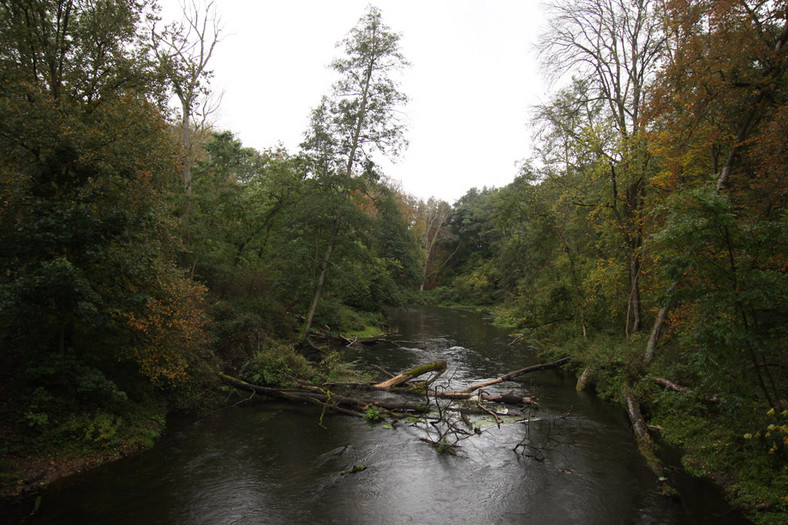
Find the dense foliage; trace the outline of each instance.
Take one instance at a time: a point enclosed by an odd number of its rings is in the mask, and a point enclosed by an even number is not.
[[[474,189],[453,204],[405,195],[379,171],[378,155],[396,156],[406,145],[400,112],[406,100],[395,77],[407,64],[394,34],[371,6],[340,45],[344,54],[332,64],[338,80],[310,114],[300,151],[248,148],[231,131],[209,130],[210,57],[220,32],[211,13],[191,9],[192,23],[157,26],[147,1],[0,0],[0,410],[5,456],[20,457],[32,451],[132,448],[151,442],[161,430],[167,410],[208,406],[217,370],[242,367],[248,379],[268,384],[336,375],[326,363],[313,368],[293,347],[315,331],[361,332],[381,322],[385,306],[415,300],[488,307],[545,351],[574,354],[577,373],[586,370],[601,396],[620,401],[632,393],[668,439],[685,447],[687,467],[727,482],[732,494],[764,521],[778,521],[786,506],[788,341],[788,142],[787,68],[788,3],[741,0],[569,0],[555,3],[539,49],[546,64],[554,64],[554,95],[533,113],[536,153],[507,187]],[[678,392],[664,390],[653,377],[686,387]]]
[[[212,51],[219,32],[210,33],[209,13],[186,11],[203,22],[201,32],[188,32],[189,24],[171,24],[158,31],[154,6],[139,1],[13,0],[0,3],[0,284],[0,367],[3,401],[0,408],[4,458],[20,458],[36,450],[41,456],[101,450],[129,450],[150,444],[161,430],[167,410],[209,408],[218,370],[248,362],[296,363],[295,357],[283,361],[273,354],[289,356],[308,311],[318,329],[362,332],[381,322],[380,311],[419,286],[420,242],[410,229],[408,200],[375,170],[370,144],[385,152],[401,142],[402,132],[390,114],[404,99],[387,76],[394,60],[404,63],[396,48],[397,36],[382,24],[379,11],[371,7],[345,42],[347,55],[333,65],[341,76],[333,94],[317,107],[303,150],[294,154],[279,148],[259,151],[243,146],[231,132],[209,131],[204,120],[210,78],[209,53],[186,53],[203,46]],[[367,99],[354,100],[349,80],[368,63]],[[175,97],[179,110],[170,109],[167,98]],[[2,463],[3,470],[14,469],[14,461]],[[323,297],[314,297],[319,281]]]
[[[788,502],[784,497],[788,479],[785,433],[781,431],[788,406],[788,354],[785,347],[788,310],[786,163],[786,41],[788,37],[787,2],[576,0],[556,3],[541,47],[546,63],[564,65],[553,100],[536,110],[533,124],[539,150],[513,183],[501,189],[471,190],[454,205],[447,219],[448,231],[432,255],[443,269],[435,279],[435,297],[473,304],[494,304],[501,319],[517,327],[538,346],[576,355],[577,374],[587,369],[600,394],[619,401],[634,392],[668,439],[684,446],[690,470],[726,481],[734,497],[765,521],[780,522]],[[658,376],[688,388],[681,392],[664,391],[651,380]]]

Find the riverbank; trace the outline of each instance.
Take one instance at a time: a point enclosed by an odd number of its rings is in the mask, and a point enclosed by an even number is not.
[[[10,403],[13,379],[6,375],[3,390],[6,395],[0,409],[0,498],[26,497],[39,491],[58,479],[87,471],[152,447],[164,432],[169,415],[165,400],[146,393],[136,403],[127,398],[118,402],[117,414],[100,411],[89,414],[58,413],[51,409],[39,420],[30,417],[37,414],[22,408],[31,405],[20,400]],[[307,381],[319,379],[336,381],[359,379],[359,374],[329,351],[321,355],[318,363],[311,363],[288,344],[271,339],[244,365],[246,378],[271,385],[280,385],[295,378]],[[330,345],[377,340],[388,333],[378,317],[354,314],[348,310],[343,325],[348,327],[340,332],[329,332],[321,341]],[[203,412],[222,405],[219,393],[226,395],[217,381],[210,381],[203,369],[198,386],[216,391],[211,393],[192,392],[189,387],[182,395],[190,398],[180,403],[187,411]]]
[[[756,523],[774,525],[785,523],[788,516],[788,407],[774,410],[755,395],[723,398],[703,388],[680,364],[680,347],[666,346],[649,367],[642,365],[644,338],[622,341],[616,338],[601,336],[590,340],[578,338],[539,343],[543,353],[552,357],[570,355],[574,359],[568,368],[578,380],[585,373],[585,384],[604,400],[625,407],[624,392],[630,392],[637,400],[656,446],[675,448],[681,450],[681,464],[690,475],[711,480],[723,489],[729,502]]]
[[[0,453],[0,498],[14,498],[34,494],[55,481],[74,474],[85,472],[152,447],[164,432],[167,418],[161,414],[151,414],[146,420],[138,425],[131,425],[117,429],[111,442],[100,444],[79,440],[51,442],[22,433],[19,429],[5,425],[0,430],[0,436],[4,445]]]
[[[166,436],[151,450],[56,485],[23,503],[28,506],[41,501],[34,521],[61,525],[110,522],[116,525],[183,521],[209,524],[223,521],[278,522],[399,523],[405,514],[421,522],[519,522],[525,516],[536,523],[667,523],[689,525],[697,515],[711,523],[743,524],[705,483],[688,482],[684,502],[656,495],[654,477],[644,465],[619,410],[595,396],[576,393],[569,374],[547,370],[529,375],[527,380],[490,387],[490,394],[511,391],[539,398],[540,408],[523,413],[527,420],[486,426],[458,445],[458,457],[440,454],[420,438],[435,436],[434,426],[422,421],[393,421],[371,426],[364,419],[332,415],[311,404],[270,401],[256,403],[260,396],[232,395],[222,409],[204,417],[173,419]],[[391,312],[394,345],[352,346],[342,349],[342,361],[363,370],[377,366],[388,371],[400,371],[439,359],[447,360],[450,370],[438,380],[443,388],[456,388],[542,362],[531,348],[510,344],[509,330],[492,325],[488,316],[473,312],[426,308],[409,308]],[[265,377],[270,358],[243,371]]]
[[[145,449],[145,447],[136,446],[120,449],[74,453],[20,457],[9,455],[3,455],[0,460],[3,466],[3,482],[0,486],[0,498],[12,498],[34,494],[53,482],[68,476],[88,471],[110,462],[112,462]]]

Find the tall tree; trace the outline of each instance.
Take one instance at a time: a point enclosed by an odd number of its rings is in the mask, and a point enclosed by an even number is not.
[[[453,208],[447,202],[431,198],[426,202],[420,202],[417,210],[419,214],[419,219],[423,224],[422,242],[423,246],[423,259],[421,277],[420,290],[423,291],[428,279],[433,272],[437,270],[435,267],[435,253],[440,241],[446,236],[448,223]]]
[[[575,100],[578,110],[599,113],[605,120],[596,124],[604,134],[595,138],[586,136],[573,136],[575,140],[583,142],[596,156],[601,169],[607,171],[608,187],[607,196],[602,206],[609,211],[625,245],[628,271],[628,290],[626,323],[627,333],[641,330],[640,277],[641,273],[643,232],[641,217],[651,160],[644,141],[645,124],[641,116],[647,100],[647,89],[660,59],[664,41],[660,20],[656,12],[657,2],[653,0],[572,0],[551,4],[550,30],[542,37],[541,48],[544,64],[558,76],[570,73],[582,81],[587,96]]]
[[[333,62],[331,66],[340,76],[331,93],[315,111],[304,148],[319,160],[319,176],[335,178],[337,190],[345,201],[350,196],[354,178],[364,174],[371,175],[374,168],[372,155],[376,152],[395,158],[405,145],[404,128],[397,111],[407,102],[407,97],[400,92],[394,75],[408,64],[399,50],[400,35],[392,32],[383,22],[381,12],[371,5],[340,45],[344,46],[345,56]],[[328,236],[314,293],[303,330],[304,335],[309,331],[322,293],[332,256],[345,219],[338,208]]]
[[[183,210],[184,238],[189,241],[188,228],[190,218],[192,193],[192,167],[195,161],[196,147],[196,138],[205,128],[208,119],[218,106],[218,101],[212,97],[209,83],[213,72],[207,67],[220,40],[221,26],[213,0],[201,6],[194,0],[188,2],[181,0],[182,20],[167,24],[161,31],[154,25],[151,30],[152,46],[160,68],[180,106],[179,124],[181,141],[185,153],[182,180],[185,197]]]

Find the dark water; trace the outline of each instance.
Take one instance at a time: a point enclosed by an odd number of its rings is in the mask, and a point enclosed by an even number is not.
[[[426,436],[422,426],[400,422],[392,429],[347,416],[326,416],[320,425],[320,412],[308,407],[274,402],[243,404],[200,420],[174,422],[168,435],[153,450],[60,483],[43,493],[39,512],[28,522],[36,524],[179,524],[334,523],[343,524],[420,523],[643,524],[744,523],[739,516],[730,512],[712,486],[680,476],[681,501],[658,496],[656,480],[639,456],[622,411],[574,389],[574,381],[558,372],[548,371],[533,374],[491,390],[537,396],[542,408],[531,414],[533,422],[485,426],[482,434],[462,442],[458,456],[441,455],[418,438]],[[539,361],[529,349],[510,345],[507,331],[492,326],[481,314],[424,308],[394,311],[392,320],[401,347],[385,345],[347,351],[348,358],[397,371],[442,358],[451,364],[443,386],[452,388],[496,376]],[[537,461],[512,451],[527,433]],[[356,464],[368,467],[359,473],[342,474]]]

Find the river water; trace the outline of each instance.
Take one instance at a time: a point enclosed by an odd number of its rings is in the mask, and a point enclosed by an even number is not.
[[[658,495],[656,480],[639,455],[622,410],[574,389],[574,379],[558,371],[541,371],[488,390],[537,396],[541,408],[523,414],[530,422],[510,422],[497,427],[489,421],[474,420],[483,432],[460,442],[457,456],[441,454],[419,439],[427,436],[424,425],[400,422],[391,429],[348,416],[326,415],[321,422],[319,409],[277,402],[251,402],[217,412],[208,418],[176,421],[154,449],[85,474],[65,479],[43,493],[39,510],[29,521],[36,524],[278,524],[307,523],[367,524],[519,523],[542,524],[734,524],[747,522],[725,505],[715,487],[676,473],[681,500]],[[348,349],[346,358],[396,371],[436,360],[449,360],[449,371],[440,378],[440,388],[453,388],[506,373],[539,362],[534,352],[523,346],[510,346],[508,332],[491,324],[481,313],[431,308],[394,310],[391,321],[399,344]],[[527,436],[528,456],[512,449]],[[363,471],[346,473],[355,466],[365,466]]]

